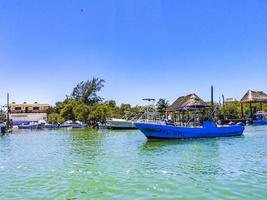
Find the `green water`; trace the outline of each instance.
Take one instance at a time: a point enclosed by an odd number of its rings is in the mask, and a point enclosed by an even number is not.
[[[65,130],[47,131],[22,131],[0,138],[0,199],[105,199],[267,199],[267,127],[248,127],[244,135],[240,137],[213,139],[204,139],[177,141],[156,140],[148,141],[138,130],[128,131],[93,130],[81,130],[69,131]]]

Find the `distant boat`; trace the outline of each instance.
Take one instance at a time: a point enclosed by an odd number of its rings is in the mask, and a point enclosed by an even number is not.
[[[72,121],[66,121],[66,122],[60,125],[59,127],[62,128],[86,128],[87,126],[87,125],[79,121],[74,122]]]
[[[125,119],[111,118],[113,119],[107,120],[106,124],[107,128],[116,129],[136,129],[136,128],[133,121],[129,121]]]
[[[48,129],[55,129],[59,128],[59,125],[57,124],[45,124],[44,123],[43,128]]]
[[[149,123],[135,123],[135,126],[148,138],[174,139],[199,138],[203,138],[222,137],[236,136],[240,136],[242,135],[244,131],[244,127],[240,125],[226,126],[218,126],[213,122],[204,122],[202,127],[192,127],[174,126],[157,124]]]
[[[253,125],[267,125],[267,113],[266,113],[262,111],[258,111],[254,116]]]
[[[99,122],[98,124],[97,122],[97,128],[102,129],[107,129],[108,128],[106,124],[103,124]]]
[[[36,122],[30,122],[28,123],[24,123],[20,125],[18,125],[18,129],[41,129],[42,128],[40,124]]]

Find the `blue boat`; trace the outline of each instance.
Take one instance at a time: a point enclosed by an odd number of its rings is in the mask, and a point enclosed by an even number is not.
[[[34,123],[30,122],[30,123],[18,125],[18,128],[21,129],[41,129],[41,128],[40,124],[36,123]]]
[[[192,127],[174,126],[157,124],[147,123],[135,123],[135,126],[148,138],[172,139],[176,139],[197,138],[202,138],[223,137],[236,136],[240,136],[243,134],[244,130],[244,126],[239,125],[227,126],[216,126],[216,124],[212,121],[213,122],[208,121],[203,123],[203,126],[199,127]]]
[[[266,113],[262,111],[259,111],[255,114],[254,115],[253,125],[267,125],[267,115]]]
[[[59,128],[59,125],[57,124],[45,124],[44,123],[43,128],[48,129],[55,129]]]
[[[253,120],[253,125],[267,125],[267,118],[266,120],[262,119],[264,120]]]

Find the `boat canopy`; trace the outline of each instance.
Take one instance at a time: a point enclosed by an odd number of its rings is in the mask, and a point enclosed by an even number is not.
[[[186,110],[191,109],[189,110],[199,109],[208,108],[212,108],[210,106],[206,105],[197,105],[193,106],[178,106],[177,105],[176,110]]]
[[[209,107],[207,103],[194,93],[193,93],[186,96],[179,97],[168,109],[167,107],[167,111],[171,111],[173,112],[178,110],[191,109],[196,109]]]

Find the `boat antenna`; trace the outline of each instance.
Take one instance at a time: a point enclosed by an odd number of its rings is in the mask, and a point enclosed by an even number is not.
[[[7,130],[9,130],[10,126],[10,122],[9,115],[10,111],[9,102],[9,93],[7,93],[7,118],[6,116],[7,120],[6,125],[7,126]]]

